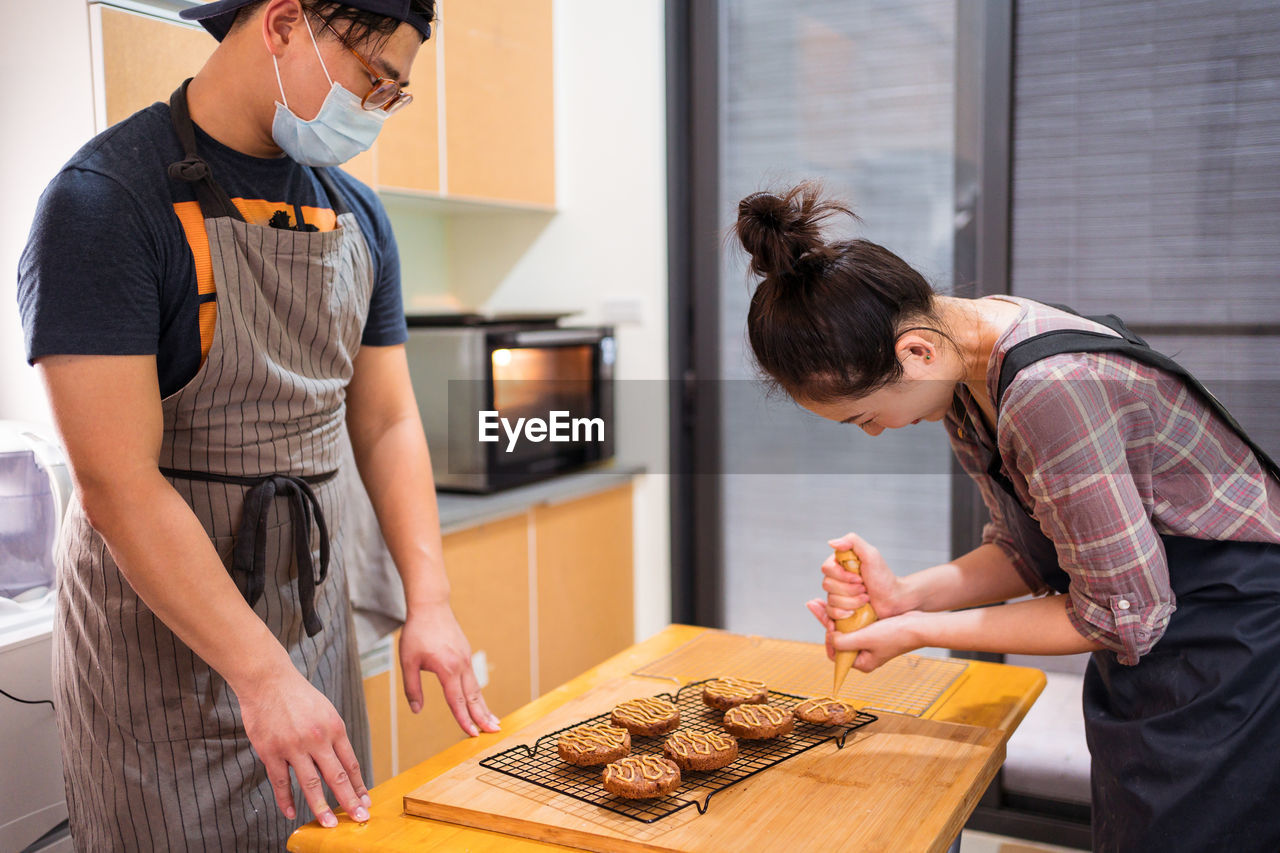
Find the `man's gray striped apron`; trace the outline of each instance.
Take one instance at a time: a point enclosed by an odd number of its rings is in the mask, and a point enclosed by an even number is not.
[[[247,224],[198,158],[182,87],[170,103],[188,158],[170,167],[170,176],[196,184],[216,280],[217,324],[207,358],[190,384],[163,400],[164,435],[159,464],[191,507],[247,601],[287,649],[295,666],[335,704],[365,772],[370,771],[367,723],[342,556],[339,466],[345,399],[372,292],[373,264],[358,225],[323,169],[316,171],[338,216],[333,232],[301,232]],[[264,769],[245,734],[238,702],[224,681],[162,624],[126,581],[75,499],[58,548],[58,599],[54,669],[68,804],[75,843],[79,850],[283,850],[290,831],[312,817],[295,783],[296,820],[288,821],[278,809]],[[172,566],[173,584],[182,587],[183,566]],[[323,542],[324,521],[335,541]]]

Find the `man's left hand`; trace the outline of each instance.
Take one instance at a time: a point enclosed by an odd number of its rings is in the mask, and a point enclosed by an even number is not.
[[[426,670],[435,673],[440,682],[447,703],[460,728],[472,737],[481,732],[499,732],[499,720],[488,709],[472,667],[471,648],[449,605],[444,603],[427,607],[411,608],[401,634],[399,651],[406,697],[414,714],[422,709],[421,671]]]

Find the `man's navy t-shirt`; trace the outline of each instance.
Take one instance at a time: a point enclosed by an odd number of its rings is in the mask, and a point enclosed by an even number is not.
[[[19,269],[18,296],[29,361],[55,354],[156,355],[161,395],[173,394],[195,377],[211,339],[214,284],[207,263],[198,282],[196,258],[202,250],[207,259],[207,239],[192,184],[169,179],[167,166],[184,158],[166,104],[156,103],[98,135],[74,155],[43,192]],[[265,159],[248,156],[223,145],[196,127],[197,147],[213,174],[250,223],[265,226],[273,218],[295,224],[299,208],[305,222],[327,231],[336,224],[332,204],[312,170],[287,157]],[[389,221],[377,196],[366,186],[339,169],[328,171],[359,225],[373,258],[375,280],[362,345],[396,345],[408,339],[401,294],[398,254]],[[206,305],[203,344],[200,305]]]

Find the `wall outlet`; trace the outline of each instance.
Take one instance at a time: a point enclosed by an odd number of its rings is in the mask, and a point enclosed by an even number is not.
[[[640,325],[643,321],[643,304],[641,299],[628,297],[619,297],[602,300],[600,308],[601,319],[604,323],[610,325]]]
[[[482,649],[473,653],[471,661],[474,674],[478,684],[481,689],[487,687],[489,680],[489,667],[486,654]]]

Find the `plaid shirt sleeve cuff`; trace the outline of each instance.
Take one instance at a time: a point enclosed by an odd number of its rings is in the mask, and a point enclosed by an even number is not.
[[[1092,600],[1077,592],[1073,583],[1066,611],[1071,624],[1084,637],[1100,644],[1116,654],[1119,663],[1131,666],[1137,664],[1141,656],[1149,652],[1164,633],[1175,606],[1172,602],[1160,601],[1146,603],[1135,593],[1110,594],[1101,602]]]
[[[982,544],[996,544],[1009,559],[1019,576],[1027,586],[1031,593],[1038,596],[1052,592],[1039,575],[1026,561],[1021,552],[1017,549],[1008,533],[999,525],[994,522],[989,522],[984,526],[982,540]]]

